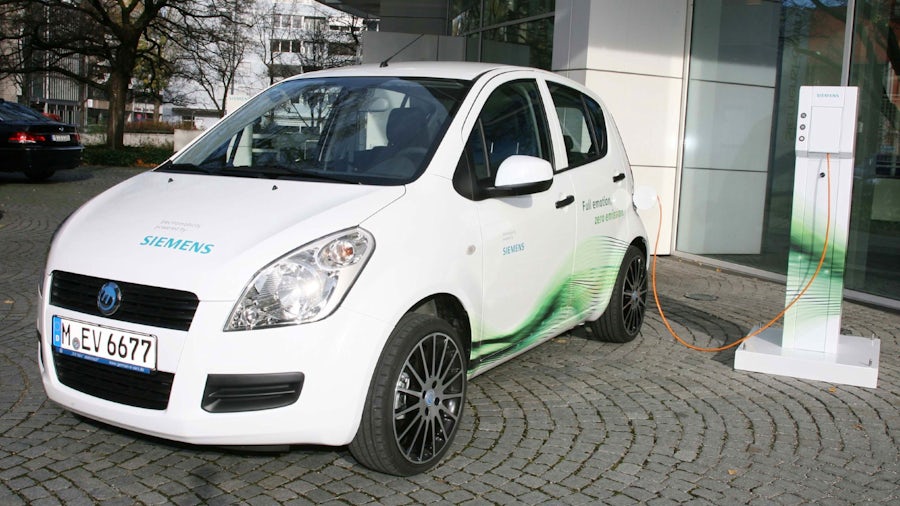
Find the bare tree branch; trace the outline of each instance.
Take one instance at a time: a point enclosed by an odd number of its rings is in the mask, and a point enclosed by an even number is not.
[[[182,41],[204,37],[205,21],[230,17],[229,13],[219,8],[216,0],[0,0],[0,75],[14,74],[26,77],[34,73],[48,73],[63,76],[104,90],[109,99],[109,120],[107,126],[107,143],[112,147],[121,147],[128,90],[139,66],[144,64],[144,75],[159,75],[164,71],[169,55],[163,48],[169,45],[184,45]],[[70,63],[72,57],[87,58],[90,65],[104,69],[102,73],[74,71]]]

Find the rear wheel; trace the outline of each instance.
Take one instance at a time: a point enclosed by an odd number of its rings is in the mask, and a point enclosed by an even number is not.
[[[412,313],[403,317],[388,340],[377,365],[369,389],[360,426],[354,439],[350,444],[350,451],[359,462],[372,469],[389,474],[406,476],[424,472],[438,463],[448,450],[457,432],[465,400],[467,358],[464,354],[464,349],[455,329],[445,321],[431,316]]]
[[[636,247],[632,245],[627,250],[618,274],[609,305],[601,317],[588,323],[597,339],[607,342],[623,343],[631,341],[637,336],[642,325],[646,308],[647,290],[647,265],[645,255]]]
[[[25,169],[24,173],[29,180],[37,182],[46,180],[53,176],[56,170],[45,168],[41,168],[32,167]]]

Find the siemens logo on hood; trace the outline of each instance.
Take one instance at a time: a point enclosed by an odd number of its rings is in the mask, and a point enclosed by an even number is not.
[[[144,246],[162,248],[201,254],[209,254],[216,245],[187,239],[180,239],[151,235],[144,237],[139,245]]]

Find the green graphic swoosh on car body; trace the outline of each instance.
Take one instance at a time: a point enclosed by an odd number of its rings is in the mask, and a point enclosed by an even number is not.
[[[610,237],[592,237],[578,246],[572,270],[566,269],[555,277],[558,281],[545,291],[546,297],[539,301],[529,317],[515,331],[503,334],[484,328],[484,339],[475,344],[470,363],[470,372],[496,362],[505,357],[522,351],[561,332],[574,321],[585,318],[594,309],[605,309],[608,304],[620,267],[629,243]]]

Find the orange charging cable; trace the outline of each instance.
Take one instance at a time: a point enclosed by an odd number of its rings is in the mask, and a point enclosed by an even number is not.
[[[826,154],[827,202],[827,216],[825,238],[823,247],[817,267],[810,279],[804,287],[790,303],[770,321],[758,329],[732,343],[719,347],[712,348],[698,347],[687,342],[674,331],[668,321],[660,304],[656,284],[656,268],[658,247],[661,233],[662,215],[661,199],[657,196],[659,214],[659,222],[654,250],[651,272],[652,289],[656,305],[664,324],[672,336],[680,343],[693,350],[704,352],[721,352],[737,346],[767,329],[784,316],[787,311],[806,293],[820,272],[825,259],[829,242],[829,235],[831,223],[831,177],[830,154]]]

